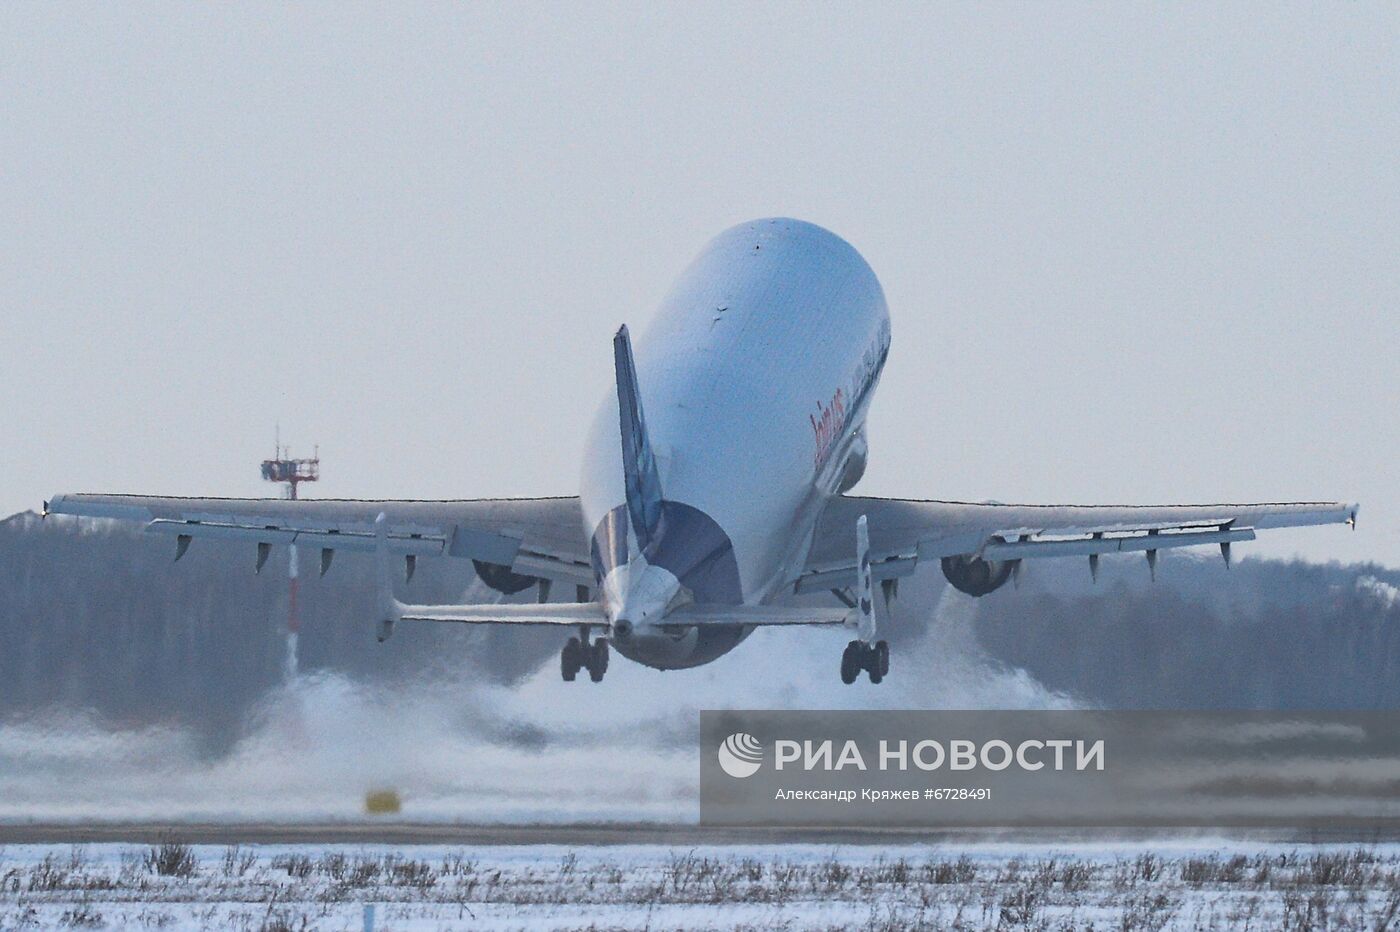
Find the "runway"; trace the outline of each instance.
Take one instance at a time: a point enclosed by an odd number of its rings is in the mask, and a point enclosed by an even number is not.
[[[881,844],[968,840],[972,835],[918,831],[860,831],[828,829],[743,828],[656,824],[469,825],[462,824],[359,821],[311,823],[155,823],[139,822],[0,824],[0,844],[154,843],[174,838],[189,844],[209,845],[228,844],[376,844],[478,846],[550,845],[578,846],[657,845]]]
[[[152,844],[173,839],[192,845],[345,845],[522,846],[555,845],[569,847],[660,845],[673,847],[755,845],[832,845],[879,846],[915,844],[950,845],[1022,844],[1026,845],[1137,844],[1186,843],[1202,839],[1271,844],[1371,844],[1400,842],[1400,836],[1348,830],[1320,831],[1312,829],[1293,831],[1099,829],[1074,831],[1058,828],[971,831],[967,830],[729,827],[649,823],[545,824],[496,825],[382,821],[295,823],[262,822],[252,823],[124,822],[96,823],[0,823],[0,845],[117,843]]]

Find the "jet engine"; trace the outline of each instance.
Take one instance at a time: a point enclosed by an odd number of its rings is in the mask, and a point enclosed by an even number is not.
[[[943,557],[941,561],[942,570],[949,583],[961,592],[977,597],[987,595],[1004,585],[1011,577],[1019,561],[990,561],[974,556],[960,555],[952,557]]]
[[[506,595],[518,593],[540,582],[536,577],[522,575],[512,572],[508,566],[473,559],[473,564],[479,578],[490,588]]]

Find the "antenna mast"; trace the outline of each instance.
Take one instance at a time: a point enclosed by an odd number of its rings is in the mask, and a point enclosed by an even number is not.
[[[276,452],[274,458],[263,461],[261,465],[262,478],[266,481],[286,484],[286,498],[293,500],[298,499],[298,485],[303,482],[313,482],[319,480],[319,446],[317,445],[311,458],[294,459],[289,456],[289,448],[283,448],[280,443],[280,426],[275,439]]]
[[[276,426],[274,458],[261,462],[261,473],[264,480],[285,485],[285,497],[290,500],[298,499],[298,485],[303,482],[313,482],[319,480],[319,445],[315,446],[312,458],[290,458],[289,450],[280,444],[280,424]],[[299,627],[298,608],[298,548],[294,543],[289,546],[289,584],[286,667],[287,680],[296,678],[298,666],[297,647]]]

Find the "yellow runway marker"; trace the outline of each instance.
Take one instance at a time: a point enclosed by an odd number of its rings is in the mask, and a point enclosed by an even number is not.
[[[365,810],[367,814],[374,815],[397,814],[401,809],[401,800],[397,792],[393,790],[375,790],[367,793],[365,799]]]

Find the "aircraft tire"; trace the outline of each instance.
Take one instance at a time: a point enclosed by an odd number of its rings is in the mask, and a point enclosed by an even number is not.
[[[561,652],[561,672],[563,680],[567,682],[573,682],[582,666],[582,646],[580,640],[576,637],[570,637]]]
[[[591,648],[588,666],[590,678],[595,683],[603,680],[609,661],[609,647],[607,638],[597,638]]]
[[[881,640],[876,643],[875,648],[878,668],[882,678],[888,674],[889,670],[889,649],[888,644],[885,640]]]
[[[853,684],[858,676],[861,664],[858,655],[861,643],[857,641],[850,641],[843,653],[841,661],[841,679],[844,684],[849,685]]]

